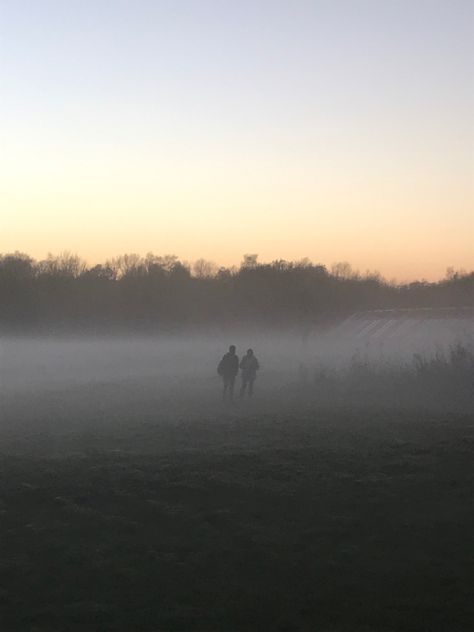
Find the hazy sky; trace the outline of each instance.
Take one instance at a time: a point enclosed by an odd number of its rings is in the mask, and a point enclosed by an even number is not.
[[[261,260],[308,257],[325,264],[346,259],[362,270],[376,268],[390,278],[441,277],[447,266],[474,268],[474,1],[463,0],[0,0],[0,252],[22,250],[40,259],[49,251],[73,250],[92,262],[125,252],[175,253],[187,261],[203,256],[223,264],[238,263],[244,253],[259,253]]]

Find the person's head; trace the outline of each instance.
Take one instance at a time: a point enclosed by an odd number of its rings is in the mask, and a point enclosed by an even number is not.
[[[253,354],[253,351],[250,347],[247,351],[247,355],[250,356],[254,355]]]
[[[229,353],[231,354],[235,354],[236,350],[236,346],[234,345],[230,345],[229,349]]]

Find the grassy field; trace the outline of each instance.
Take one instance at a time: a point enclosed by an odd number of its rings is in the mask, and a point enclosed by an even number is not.
[[[118,392],[102,391],[99,406],[96,385],[70,395],[69,405],[77,417],[71,419],[63,396],[42,395],[27,404],[5,405],[1,455],[0,536],[0,602],[2,630],[23,632],[204,630],[209,631],[260,630],[383,631],[469,631],[474,620],[473,589],[474,538],[473,479],[474,416],[466,414],[307,407],[275,409],[263,404],[233,408],[210,404],[171,415],[164,408],[158,415],[150,398],[127,392],[112,411]]]

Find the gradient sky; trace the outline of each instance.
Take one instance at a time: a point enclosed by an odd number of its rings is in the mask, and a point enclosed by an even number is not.
[[[377,269],[390,279],[440,278],[448,267],[474,269],[474,3],[470,0],[221,0],[0,0],[0,252],[22,250],[37,258],[64,250],[75,251],[92,263],[125,252],[173,253],[190,261],[202,256],[226,265],[240,262],[243,253],[259,253],[261,260],[310,258],[326,265],[345,259],[361,270]]]

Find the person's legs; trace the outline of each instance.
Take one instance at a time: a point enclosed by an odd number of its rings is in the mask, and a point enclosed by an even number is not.
[[[235,376],[231,376],[229,379],[229,391],[230,401],[234,400],[233,399],[234,394]]]
[[[234,380],[231,376],[225,375],[224,378],[224,389],[222,393],[222,399],[225,401],[227,398],[232,399],[234,392]]]
[[[242,398],[244,397],[247,385],[247,381],[243,377],[242,380],[240,391],[240,398]]]
[[[255,380],[251,379],[249,381],[249,389],[248,393],[249,397],[252,397],[253,395],[253,391],[254,381]]]

